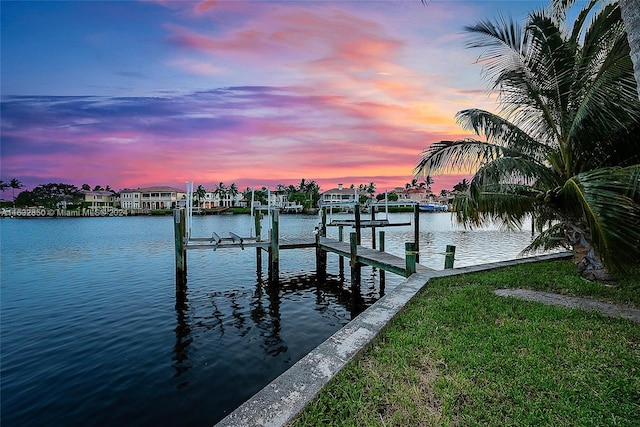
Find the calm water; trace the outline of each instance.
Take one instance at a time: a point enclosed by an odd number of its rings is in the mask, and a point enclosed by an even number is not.
[[[340,276],[337,257],[329,254],[327,282],[318,284],[314,277],[315,257],[314,249],[282,251],[280,286],[271,286],[256,273],[255,250],[188,251],[188,300],[177,304],[175,296],[173,248],[173,225],[171,217],[123,217],[119,218],[64,218],[4,219],[0,220],[1,303],[1,422],[3,426],[79,426],[156,425],[204,426],[214,424],[380,297],[377,271],[363,268],[360,291],[352,294],[350,284]],[[469,232],[452,226],[450,214],[421,214],[421,264],[440,270],[443,265],[445,244],[457,245],[456,266],[513,258],[530,240],[530,232],[506,233],[493,228]],[[211,216],[194,218],[193,235],[209,236],[213,230],[222,235],[230,231],[247,236],[251,222],[249,216]],[[314,216],[282,215],[280,225],[282,235],[310,234],[319,220]],[[412,241],[413,231],[411,226],[386,228],[386,250],[402,256],[405,241]],[[390,217],[391,222],[410,222],[412,214],[395,214]],[[386,290],[392,289],[402,279],[387,273]],[[362,244],[370,244],[370,231],[365,231]],[[329,228],[329,235],[337,236],[337,229]],[[262,257],[266,276],[266,256]]]

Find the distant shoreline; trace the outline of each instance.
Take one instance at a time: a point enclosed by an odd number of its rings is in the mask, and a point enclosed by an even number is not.
[[[135,216],[165,216],[172,215],[173,209],[160,210],[144,209],[125,209],[117,208],[95,209],[70,210],[64,209],[50,209],[42,207],[30,207],[28,208],[0,208],[0,218],[71,218],[94,217],[112,217]],[[250,208],[228,208],[224,209],[201,209],[200,211],[194,210],[193,214],[197,216],[212,215],[237,215],[250,214]],[[393,207],[389,207],[389,213],[400,212],[412,212],[414,208]],[[316,208],[303,209],[301,214],[306,215],[316,215],[320,209]],[[282,210],[281,214],[291,214]]]

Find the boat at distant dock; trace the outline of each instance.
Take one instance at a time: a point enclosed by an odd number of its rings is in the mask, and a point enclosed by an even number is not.
[[[448,206],[444,204],[437,202],[430,202],[432,203],[420,204],[419,205],[419,209],[420,211],[431,212],[445,212],[449,210]]]

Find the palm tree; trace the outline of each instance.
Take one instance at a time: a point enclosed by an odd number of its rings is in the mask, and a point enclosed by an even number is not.
[[[198,185],[198,186],[194,194],[196,197],[198,207],[202,206],[202,200],[205,198],[206,194],[206,190],[202,185]]]
[[[231,201],[232,206],[235,206],[236,202],[237,195],[239,194],[239,191],[236,184],[234,183],[233,183],[229,186],[228,191],[228,193],[230,196],[232,200]]]
[[[14,178],[10,180],[9,187],[12,188],[12,194],[14,202],[14,208],[15,206],[15,190],[18,189],[23,188],[23,185],[18,179]]]
[[[227,188],[223,182],[220,182],[216,187],[214,191],[214,195],[217,195],[220,202],[220,206],[224,206],[224,202],[222,201],[226,198],[227,192]]]
[[[373,199],[373,195],[374,195],[376,190],[376,186],[374,182],[370,182],[366,187],[366,191],[368,195],[369,194],[370,199]]]
[[[427,187],[430,191],[431,190],[431,186],[433,185],[435,181],[433,179],[430,175],[426,175],[423,182]]]
[[[4,192],[5,191],[9,188],[10,188],[10,184],[5,182],[1,180],[0,181],[0,191]]]
[[[618,4],[608,4],[595,12],[596,0],[583,7],[572,25],[566,21],[565,15],[544,11],[531,12],[524,27],[504,20],[481,22],[466,29],[475,37],[469,46],[485,49],[480,57],[499,95],[500,115],[477,109],[463,110],[456,115],[458,124],[484,138],[438,142],[425,149],[415,171],[423,174],[457,170],[475,170],[468,191],[455,197],[454,204],[458,221],[471,226],[497,220],[511,227],[521,227],[524,217],[531,215],[540,234],[525,250],[547,249],[561,245],[573,249],[577,267],[587,277],[606,276],[602,261],[610,269],[636,269],[640,258],[640,142],[636,136],[640,130],[640,104],[626,37]]]
[[[458,193],[462,193],[466,192],[469,188],[469,183],[468,181],[465,177],[464,179],[455,185],[453,187],[453,191]]]

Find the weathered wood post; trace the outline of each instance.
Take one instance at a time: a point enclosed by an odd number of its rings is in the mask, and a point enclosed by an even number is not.
[[[381,269],[379,270],[380,274],[380,297],[384,296],[384,294],[386,283],[386,274],[385,270]],[[379,243],[380,241],[379,250],[382,252],[386,251],[385,250],[385,231],[381,230],[380,232],[379,230]]]
[[[185,244],[186,230],[186,214],[184,209],[176,209],[174,212],[174,233],[175,255],[176,285],[176,293],[183,293],[186,284],[187,264],[187,260]]]
[[[351,281],[352,287],[360,286],[361,270],[361,266],[357,259],[357,232],[350,232],[350,257],[351,277]]]
[[[416,259],[417,251],[415,251],[415,243],[407,242],[405,245],[405,264],[406,268],[405,273],[405,277],[409,277],[412,274],[416,272]]]
[[[318,280],[323,282],[325,280],[326,276],[327,256],[327,252],[322,249],[320,243],[322,231],[318,230],[315,236],[316,263],[316,273]]]
[[[350,235],[350,267],[355,267],[357,263],[357,233],[355,232],[351,232]]]
[[[451,245],[447,245],[446,247],[445,260],[444,268],[447,269],[453,268],[454,264],[455,256],[456,246]]]
[[[261,225],[262,215],[261,211],[257,210],[256,209],[254,217],[254,223],[256,235],[256,242],[261,242]],[[262,248],[256,246],[256,271],[258,275],[262,275]]]
[[[357,245],[361,245],[361,223],[360,210],[360,206],[357,202],[354,206],[355,225],[357,237]]]
[[[262,250],[260,247],[256,247],[256,272],[258,276],[262,276]]]
[[[342,279],[344,279],[344,257],[340,255],[338,260],[339,264],[339,274]],[[343,242],[344,237],[343,236],[344,227],[342,225],[338,226],[338,240],[339,242]]]
[[[260,210],[256,210],[255,213],[254,217],[254,221],[256,236],[256,241],[259,242],[261,241],[261,226],[262,214]]]
[[[327,221],[327,212],[326,208],[321,208],[321,227],[320,234],[324,237],[326,237]]]
[[[274,209],[271,216],[272,220],[269,250],[269,282],[277,282],[279,279],[279,213],[278,209]]]
[[[419,209],[419,205],[415,203],[414,208],[414,240],[416,256],[416,262],[419,262],[419,240],[420,228],[419,226],[420,222]]]
[[[376,206],[370,205],[371,213],[372,229],[371,231],[372,249],[376,249],[376,228],[374,225],[376,218]]]

